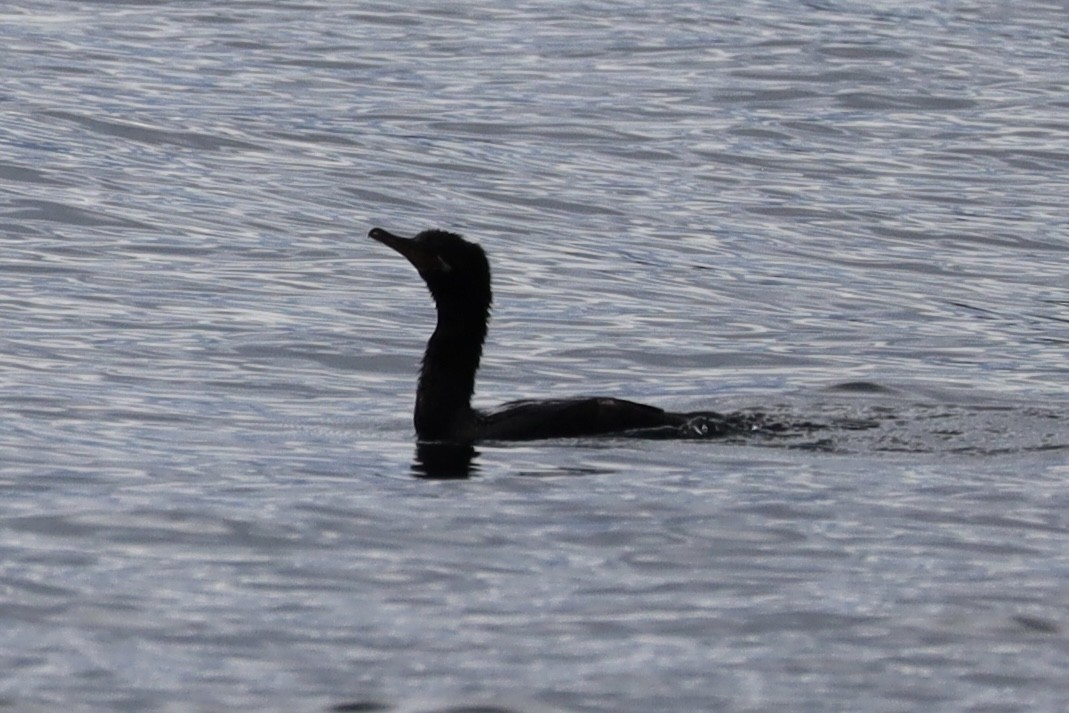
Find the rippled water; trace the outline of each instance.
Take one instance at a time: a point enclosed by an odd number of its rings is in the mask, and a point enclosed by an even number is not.
[[[1069,132],[1064,5],[1057,3],[652,3],[297,3],[19,3],[0,10],[0,237],[0,360],[0,710],[250,711],[1061,710],[1069,664],[1069,400],[1065,352],[1069,341]],[[588,392],[636,398],[677,409],[756,410],[831,427],[767,438],[688,442],[599,440],[479,446],[467,481],[418,479],[410,417],[415,368],[434,315],[411,267],[363,236],[376,224],[406,234],[432,225],[460,231],[485,245],[495,266],[495,313],[478,393],[479,402]]]

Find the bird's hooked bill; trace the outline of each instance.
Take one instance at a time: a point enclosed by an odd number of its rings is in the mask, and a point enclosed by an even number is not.
[[[369,237],[391,248],[403,256],[422,273],[434,272],[448,269],[448,265],[442,261],[436,252],[412,238],[401,237],[380,228],[374,228],[368,232]]]

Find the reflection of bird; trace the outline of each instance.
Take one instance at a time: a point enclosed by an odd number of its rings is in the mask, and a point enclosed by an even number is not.
[[[492,299],[490,269],[483,248],[456,234],[439,230],[424,231],[412,238],[399,237],[377,227],[368,236],[396,250],[417,268],[435,301],[438,315],[437,326],[427,345],[418,384],[414,420],[417,436],[422,441],[472,442],[482,440],[520,440],[609,434],[687,437],[715,435],[758,427],[753,416],[725,416],[714,413],[675,413],[627,400],[603,397],[515,401],[487,411],[472,409],[471,400],[487,327]]]

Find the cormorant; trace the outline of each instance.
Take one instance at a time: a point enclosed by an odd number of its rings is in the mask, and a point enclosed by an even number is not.
[[[413,422],[419,440],[465,443],[487,440],[525,440],[614,434],[666,438],[706,437],[763,428],[759,414],[673,413],[656,407],[617,398],[601,397],[512,401],[491,410],[475,410],[470,404],[487,329],[492,299],[490,268],[483,248],[457,234],[441,230],[426,230],[411,238],[401,237],[375,227],[368,236],[398,252],[417,268],[436,304],[437,325],[427,344],[420,371]]]

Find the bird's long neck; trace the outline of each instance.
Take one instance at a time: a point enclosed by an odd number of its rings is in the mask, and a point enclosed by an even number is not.
[[[417,434],[422,440],[464,440],[473,424],[471,401],[483,346],[487,331],[488,307],[477,307],[461,310],[439,304],[437,326],[427,345],[422,364],[418,386],[414,420]]]

